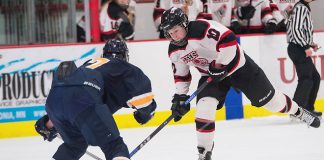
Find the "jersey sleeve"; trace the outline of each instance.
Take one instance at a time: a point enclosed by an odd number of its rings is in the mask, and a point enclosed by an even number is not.
[[[163,0],[156,0],[155,2],[155,6],[153,10],[153,20],[155,25],[157,29],[159,29],[158,27],[160,26],[161,22],[161,17],[163,13],[165,10],[163,3],[164,3]]]
[[[234,33],[230,30],[224,26],[217,22],[209,21],[205,22],[206,23],[211,23],[202,42],[203,44],[204,45],[209,47],[210,49],[215,51],[215,54],[217,54],[216,63],[226,66],[229,73],[233,72],[238,66],[238,64],[240,60],[241,55],[239,46]]]
[[[273,17],[271,9],[269,0],[264,0],[261,5],[261,20],[263,24],[265,24],[270,20],[275,18]]]
[[[109,78],[114,79],[111,81],[122,81],[122,82],[126,88],[127,92],[129,98],[126,103],[129,107],[134,107],[138,109],[146,107],[150,105],[153,101],[154,96],[152,92],[151,83],[148,77],[144,74],[142,70],[135,66],[131,64],[121,60],[115,59],[111,59],[107,67],[103,66],[102,69],[103,69],[105,74],[107,74]]]
[[[281,13],[276,2],[272,1],[271,3],[270,1],[270,6],[272,13],[273,17],[275,18],[278,23],[281,22],[284,18],[284,17]]]
[[[169,57],[171,61],[172,65],[174,80],[176,87],[176,94],[187,94],[189,90],[189,88],[192,78],[190,71],[190,67],[183,62],[178,59],[181,57],[179,57],[182,50],[182,49],[170,44],[169,49]]]

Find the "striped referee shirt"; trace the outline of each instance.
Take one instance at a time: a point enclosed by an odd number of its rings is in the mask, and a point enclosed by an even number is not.
[[[300,2],[296,3],[293,9],[292,13],[289,17],[287,23],[287,37],[288,43],[292,42],[301,46],[305,49],[308,49],[313,42],[313,24],[311,15],[311,11],[308,3],[303,2]]]

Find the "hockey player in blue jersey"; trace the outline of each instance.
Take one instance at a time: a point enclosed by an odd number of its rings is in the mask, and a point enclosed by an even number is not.
[[[62,62],[53,76],[52,87],[46,102],[46,109],[47,115],[38,120],[35,125],[36,131],[43,136],[45,140],[52,141],[59,132],[64,142],[53,155],[53,159],[58,160],[78,160],[86,151],[88,145],[99,146],[104,153],[107,160],[130,160],[129,151],[121,136],[114,120],[112,116],[115,112],[123,107],[130,107],[135,109],[134,117],[138,123],[143,124],[148,122],[152,117],[156,108],[156,104],[153,98],[150,81],[146,75],[137,67],[127,62],[128,60],[128,50],[125,42],[117,40],[109,40],[104,46],[102,58],[95,58],[88,61],[77,69],[73,62]],[[52,122],[54,127],[50,126]]]

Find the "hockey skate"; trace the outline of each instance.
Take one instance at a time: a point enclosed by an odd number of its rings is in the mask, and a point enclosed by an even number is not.
[[[322,112],[317,111],[313,110],[312,113],[317,116],[321,121],[322,118]]]
[[[212,152],[210,151],[206,151],[205,148],[201,147],[198,146],[197,149],[198,147],[199,156],[198,160],[213,160],[211,158]]]
[[[320,125],[320,120],[314,113],[310,112],[305,109],[300,107],[299,109],[300,113],[298,115],[294,115],[290,117],[295,117],[300,120],[304,122],[309,126],[316,128],[318,128]]]

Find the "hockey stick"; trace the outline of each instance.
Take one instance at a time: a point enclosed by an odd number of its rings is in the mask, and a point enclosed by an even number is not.
[[[250,24],[250,20],[252,19],[248,19],[247,26],[247,32],[249,32]],[[260,2],[254,6],[252,7],[256,8],[257,7],[265,1],[262,1]],[[249,5],[253,6],[252,5],[252,0],[250,0],[249,3]],[[250,11],[250,13],[251,13],[251,12]],[[253,18],[253,17],[252,16],[252,18]]]
[[[94,159],[99,160],[103,160],[94,154],[86,150],[86,154]],[[61,136],[58,134],[57,137],[61,139],[62,140],[63,140]]]
[[[143,141],[130,153],[130,157],[131,157],[135,154],[145,145],[163,128],[174,118],[174,115],[172,114],[156,129]],[[210,76],[193,94],[185,101],[184,105],[186,105],[190,103],[197,95],[200,92],[212,81],[212,79]]]

